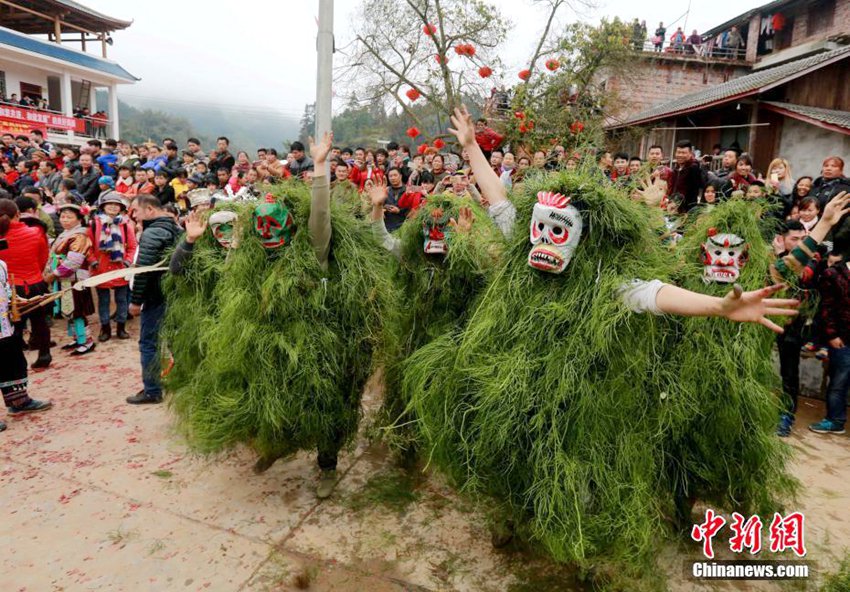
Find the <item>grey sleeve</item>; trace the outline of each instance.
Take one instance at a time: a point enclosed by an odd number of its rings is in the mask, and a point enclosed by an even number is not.
[[[516,215],[516,208],[510,200],[507,200],[495,206],[491,206],[488,210],[488,214],[506,238],[510,238],[515,225]]]
[[[667,284],[657,279],[651,281],[633,280],[622,285],[619,292],[621,297],[628,308],[634,312],[639,313],[650,313],[655,315],[659,315],[663,314],[656,303],[658,292]]]
[[[175,275],[182,275],[185,269],[185,266],[192,260],[194,243],[189,243],[184,239],[177,247],[173,253],[169,265],[169,272]]]
[[[381,220],[373,221],[371,224],[374,235],[385,249],[392,253],[395,258],[400,261],[401,259],[401,240],[392,235],[387,230],[383,218],[379,219]]]
[[[324,175],[319,177],[315,177],[313,181],[311,207],[308,223],[311,243],[322,268],[327,269],[329,257],[332,232],[331,228],[330,199],[330,193],[328,177]]]

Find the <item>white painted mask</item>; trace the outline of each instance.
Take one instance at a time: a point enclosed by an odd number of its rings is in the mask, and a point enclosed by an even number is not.
[[[237,213],[230,211],[219,211],[212,214],[209,219],[209,225],[213,235],[222,247],[229,249],[232,245],[234,233],[234,224],[237,218]]]
[[[530,228],[530,239],[532,246],[528,259],[529,266],[542,271],[560,274],[565,270],[571,259],[580,240],[583,227],[581,215],[576,207],[570,203],[571,198],[557,193],[540,191],[537,196],[538,201],[534,206]]]
[[[702,256],[704,269],[703,278],[704,283],[733,283],[739,280],[741,270],[748,260],[748,247],[743,238],[733,234],[726,233],[720,234],[713,228],[708,230],[708,238],[702,245]]]

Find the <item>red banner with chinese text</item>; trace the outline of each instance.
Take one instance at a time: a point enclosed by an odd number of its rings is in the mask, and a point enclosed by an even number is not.
[[[85,132],[85,122],[80,119],[49,112],[34,110],[16,106],[0,105],[0,128],[5,133],[22,133],[27,134],[33,129],[39,129],[43,132],[47,129],[53,129],[67,131]],[[10,130],[14,128],[16,132]]]

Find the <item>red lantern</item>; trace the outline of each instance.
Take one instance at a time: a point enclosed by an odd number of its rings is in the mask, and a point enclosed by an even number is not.
[[[780,13],[776,13],[773,17],[772,22],[772,26],[775,31],[781,31],[785,28],[786,24],[786,17]]]
[[[420,135],[420,133],[418,129],[414,126],[415,127],[408,128],[405,134],[411,138],[415,138]]]
[[[576,121],[571,124],[570,129],[570,130],[573,134],[577,134],[581,133],[584,129],[584,125],[581,121]]]
[[[493,73],[492,69],[486,66],[481,66],[483,67],[479,68],[478,73],[481,78],[486,78],[490,77]]]
[[[465,48],[465,52],[467,56],[472,57],[475,55],[476,51],[475,47],[471,44],[467,44]]]
[[[530,78],[530,74],[531,74],[530,70],[526,69],[522,70],[518,73],[518,76],[521,80],[526,81]]]
[[[423,155],[427,151],[429,147],[427,143],[422,143],[424,144],[419,145],[417,149],[417,153],[421,155]]]
[[[525,116],[524,112],[518,111],[519,112],[515,112],[515,118],[521,120],[525,118]]]
[[[521,133],[525,133],[529,130],[528,129],[525,123],[521,123],[518,128],[520,132]]]
[[[554,72],[554,71],[558,70],[560,66],[560,62],[558,60],[554,59],[548,59],[545,64],[547,69]]]
[[[428,36],[430,36],[434,35],[437,31],[437,27],[433,24],[430,24],[430,23],[423,26],[423,33]]]
[[[433,145],[437,150],[440,150],[445,147],[445,143],[442,139],[438,138],[434,140]]]
[[[414,88],[410,88],[410,89],[406,91],[406,96],[412,101],[416,101],[421,95],[421,94],[418,90]]]
[[[533,120],[529,120],[526,122],[526,126],[529,131],[534,129],[534,122]]]
[[[448,62],[448,56],[444,56],[440,54],[435,54],[435,59],[438,64],[447,64]]]

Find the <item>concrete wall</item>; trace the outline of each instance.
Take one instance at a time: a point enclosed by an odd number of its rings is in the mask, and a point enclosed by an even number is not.
[[[0,71],[5,72],[6,88],[7,95],[16,94],[21,97],[20,82],[42,86],[42,96],[48,96],[48,84],[47,80],[48,74],[53,75],[56,74],[35,68],[27,67],[20,64],[4,61],[0,61]]]
[[[792,165],[794,176],[798,177],[806,175],[815,177],[819,175],[823,159],[830,155],[838,155],[850,163],[850,136],[834,132],[796,120],[786,117],[783,126],[780,142],[779,156],[787,159]]]

